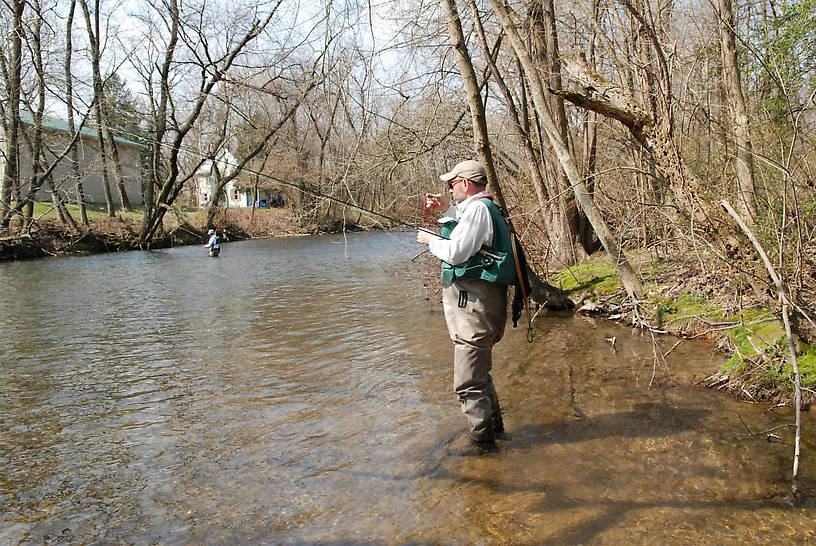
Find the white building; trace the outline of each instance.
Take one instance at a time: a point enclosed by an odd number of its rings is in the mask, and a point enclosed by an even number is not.
[[[219,204],[234,208],[239,208],[257,206],[272,206],[273,202],[277,203],[280,198],[268,190],[264,189],[258,189],[257,194],[253,196],[253,190],[242,187],[239,177],[235,177],[224,186],[222,198]],[[195,175],[197,190],[197,196],[198,206],[203,207],[208,206],[213,198],[217,183],[217,178],[213,168],[213,162],[208,159],[198,170]],[[215,163],[222,179],[232,174],[237,167],[237,159],[227,150],[222,150],[216,156]]]

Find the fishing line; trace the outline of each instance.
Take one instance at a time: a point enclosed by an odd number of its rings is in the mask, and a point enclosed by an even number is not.
[[[323,193],[295,183],[286,181],[264,172],[257,171],[248,167],[222,160],[217,161],[222,164],[271,181],[279,185],[291,188],[301,193],[326,200],[388,221],[396,224],[428,233],[444,239],[449,239],[426,227],[407,222],[386,214],[381,213]],[[181,151],[198,158],[213,161],[217,160],[187,146],[179,146],[175,149],[172,144],[164,143],[135,133],[131,133],[118,128],[102,125],[113,132],[130,137],[135,137],[133,141],[139,145],[143,141],[163,147],[167,149]]]
[[[282,186],[291,188],[298,192],[335,203],[371,216],[377,217],[399,225],[422,231],[443,239],[450,239],[424,226],[428,204],[423,198],[422,221],[423,225],[420,226],[383,213],[378,212],[323,193],[309,188],[302,184],[293,183],[259,171],[224,160],[220,160],[221,164],[268,180]],[[113,133],[134,137],[133,141],[138,144],[144,142],[178,151],[182,151],[203,160],[217,161],[215,156],[210,157],[187,146],[179,145],[176,149],[171,145],[140,135],[109,126],[103,125]],[[524,293],[524,306],[527,311],[528,319],[528,329],[527,336],[528,342],[532,342],[532,321],[529,308],[528,295]],[[516,248],[515,234],[511,243],[513,250],[513,256],[518,274],[519,282],[523,284]],[[424,253],[424,251],[415,256],[412,261]],[[483,248],[481,252],[489,255]],[[345,210],[343,217],[345,226]]]
[[[339,198],[330,196],[298,184],[286,181],[269,174],[223,160],[220,160],[222,164],[271,181],[279,185],[291,188],[301,193],[330,201],[351,209],[357,210],[362,213],[381,218],[393,223],[428,233],[437,237],[448,240],[448,238],[424,226],[426,219],[426,208],[429,208],[427,202],[423,199],[422,226],[407,222],[386,214],[374,211]],[[513,234],[511,241],[513,257],[522,291],[524,295],[524,305],[528,318],[528,341],[532,341],[532,320],[529,305],[528,296],[523,286],[524,282],[517,253],[517,239],[511,227]],[[152,139],[107,126],[107,128],[118,133],[139,138],[150,143],[172,149],[172,145],[163,143]],[[179,146],[176,150],[185,152],[195,157],[215,162],[215,157],[210,158],[200,152],[194,150],[189,147]],[[497,259],[482,248],[479,252]],[[413,257],[412,261],[424,253],[424,251]],[[343,217],[345,224],[345,210]]]

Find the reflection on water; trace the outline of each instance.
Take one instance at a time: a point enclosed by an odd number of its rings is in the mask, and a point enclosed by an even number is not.
[[[439,306],[426,303],[408,274],[416,249],[410,233],[375,233],[225,244],[217,261],[199,247],[0,264],[0,454],[0,543],[203,543],[260,542],[464,543],[769,542],[812,539],[813,503],[787,503],[791,462],[790,429],[776,429],[789,443],[769,444],[763,435],[749,435],[791,421],[790,416],[743,404],[690,385],[714,366],[706,347],[684,343],[670,354],[667,365],[653,362],[652,339],[605,322],[552,314],[538,321],[536,343],[526,344],[523,331],[511,329],[496,351],[495,376],[510,436],[496,455],[461,457],[465,428],[451,389],[451,349]],[[811,417],[805,416],[804,486],[813,485]],[[615,351],[604,338],[617,336]]]

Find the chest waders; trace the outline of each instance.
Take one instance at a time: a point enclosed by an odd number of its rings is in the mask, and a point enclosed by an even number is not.
[[[527,339],[532,342],[532,324],[527,291],[529,287],[526,272],[522,270],[526,265],[526,258],[520,256],[519,245],[506,217],[489,195],[480,198],[489,210],[494,231],[492,245],[485,245],[471,258],[460,264],[454,265],[442,261],[442,286],[448,286],[458,279],[480,279],[507,286],[515,286],[527,315],[528,323]],[[441,236],[448,238],[458,223],[459,219],[452,219],[442,225]],[[515,326],[517,317],[514,313],[513,321]]]

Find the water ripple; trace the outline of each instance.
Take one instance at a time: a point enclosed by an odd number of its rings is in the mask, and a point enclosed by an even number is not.
[[[465,428],[449,385],[451,349],[441,314],[421,300],[413,285],[383,271],[402,267],[418,251],[409,232],[226,243],[218,260],[207,258],[200,246],[0,265],[0,415],[0,543],[468,543],[503,542],[540,543],[587,517],[587,529],[599,528],[593,514],[605,514],[603,535],[564,534],[578,542],[619,542],[634,529],[659,529],[723,519],[787,521],[809,530],[813,517],[784,515],[764,506],[739,512],[737,502],[687,504],[688,492],[731,499],[730,484],[711,493],[714,483],[737,483],[736,476],[759,476],[773,484],[776,452],[767,450],[733,463],[735,449],[748,452],[748,444],[732,440],[745,431],[734,411],[720,411],[729,426],[715,443],[700,432],[711,424],[700,413],[723,404],[695,390],[681,395],[667,387],[648,389],[636,380],[637,370],[653,351],[650,343],[621,335],[621,351],[611,355],[604,337],[620,333],[612,326],[553,319],[541,325],[543,344],[526,345],[523,332],[511,331],[498,349],[496,372],[515,438],[503,456],[469,461],[449,454]],[[706,367],[704,350],[682,356],[690,369]],[[763,413],[742,411],[740,418],[763,431]],[[570,403],[581,404],[584,419],[564,418]],[[715,540],[703,532],[661,542]],[[754,500],[769,491],[751,482]],[[657,469],[674,490],[660,489]],[[709,516],[727,510],[727,518]]]

